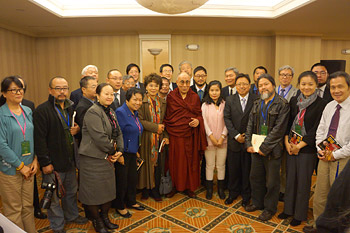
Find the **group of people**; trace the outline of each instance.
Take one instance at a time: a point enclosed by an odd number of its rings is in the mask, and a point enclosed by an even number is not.
[[[314,64],[309,71],[302,72],[297,79],[298,89],[291,85],[295,70],[290,66],[283,66],[278,71],[280,86],[262,65],[253,70],[253,84],[248,74],[239,73],[238,68],[230,67],[225,70],[225,88],[218,79],[207,83],[207,70],[201,65],[192,70],[191,62],[184,61],[179,64],[179,73],[173,83],[174,67],[167,63],[160,67],[159,74],[153,73],[146,76],[140,83],[140,67],[133,63],[128,65],[124,77],[120,70],[114,68],[108,72],[105,82],[99,83],[99,69],[93,65],[84,66],[79,89],[72,91],[69,99],[69,84],[65,78],[56,75],[49,82],[49,98],[34,110],[26,107],[24,96],[25,86],[22,78],[15,76],[5,77],[1,83],[2,103],[0,110],[0,191],[4,215],[21,228],[28,232],[35,232],[33,201],[34,185],[33,178],[40,167],[47,192],[55,183],[47,212],[51,228],[56,233],[65,232],[64,225],[68,222],[84,224],[91,220],[96,232],[105,233],[120,227],[109,220],[108,213],[112,206],[121,217],[128,218],[132,216],[128,208],[142,211],[146,208],[135,201],[137,190],[141,190],[141,199],[145,200],[151,197],[158,202],[163,201],[160,193],[161,179],[169,169],[173,187],[166,197],[171,199],[178,191],[183,191],[193,199],[201,182],[206,188],[206,199],[212,199],[216,167],[217,194],[228,206],[241,195],[241,204],[247,212],[262,210],[258,218],[263,221],[269,221],[276,213],[279,199],[284,199],[283,212],[278,214],[279,219],[291,218],[290,225],[297,226],[307,219],[312,174],[318,169],[313,205],[314,224],[304,227],[304,232],[316,232],[316,218],[319,231],[332,227],[332,233],[344,224],[328,224],[325,209],[340,215],[350,207],[345,195],[335,210],[326,206],[327,196],[334,182],[343,182],[349,156],[350,140],[347,121],[350,116],[350,79],[348,74],[340,71],[329,75],[326,67],[320,63]],[[335,151],[325,150],[317,146],[331,135],[341,147]],[[85,211],[85,217],[79,215],[77,204],[77,192]],[[300,136],[297,142],[290,140],[291,132]],[[226,198],[225,189],[229,191]]]

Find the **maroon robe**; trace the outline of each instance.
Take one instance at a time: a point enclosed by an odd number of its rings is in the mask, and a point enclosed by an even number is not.
[[[207,146],[207,143],[199,96],[190,89],[185,99],[182,98],[178,88],[168,94],[167,99],[167,108],[164,121],[169,137],[169,168],[173,183],[177,191],[183,191],[187,189],[194,191],[200,186],[200,152],[205,150]],[[192,117],[199,120],[199,125],[194,128],[189,126]]]

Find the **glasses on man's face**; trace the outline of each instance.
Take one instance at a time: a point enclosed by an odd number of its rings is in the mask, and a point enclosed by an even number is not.
[[[65,92],[69,90],[69,87],[61,87],[63,88],[59,87],[54,87],[56,88],[51,88],[58,92],[63,92],[61,91]]]
[[[183,85],[190,85],[190,81],[189,80],[183,81],[185,80],[182,80],[178,82],[180,83],[178,84]]]
[[[20,89],[10,89],[6,91],[8,92],[12,92],[10,93],[15,94],[20,93],[20,94],[24,93],[24,89],[22,88],[18,88]]]
[[[244,87],[249,86],[249,83],[237,83],[236,86],[243,86]]]
[[[293,76],[290,74],[286,74],[282,73],[280,74],[279,75],[279,76],[284,77],[288,77],[289,78]]]
[[[202,79],[207,77],[207,75],[195,75],[196,78],[202,78]]]

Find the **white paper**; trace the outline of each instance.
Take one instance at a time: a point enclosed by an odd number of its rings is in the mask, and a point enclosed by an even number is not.
[[[253,134],[252,137],[252,145],[255,152],[258,153],[259,149],[261,145],[264,141],[266,137],[267,136],[263,135]]]
[[[75,121],[76,111],[73,112],[72,121],[72,127],[74,127]]]
[[[13,223],[3,215],[0,212],[0,226],[3,228],[4,232],[5,233],[27,233]]]

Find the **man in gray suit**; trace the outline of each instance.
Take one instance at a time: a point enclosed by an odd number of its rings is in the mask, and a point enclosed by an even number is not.
[[[289,102],[290,100],[293,96],[297,95],[298,89],[291,84],[292,81],[294,76],[294,68],[288,65],[286,65],[281,67],[278,70],[280,84],[277,88],[276,86],[276,91],[280,96],[284,98]],[[284,197],[286,182],[286,160],[287,152],[284,148],[283,153],[281,165],[281,179],[279,201],[283,201]]]

